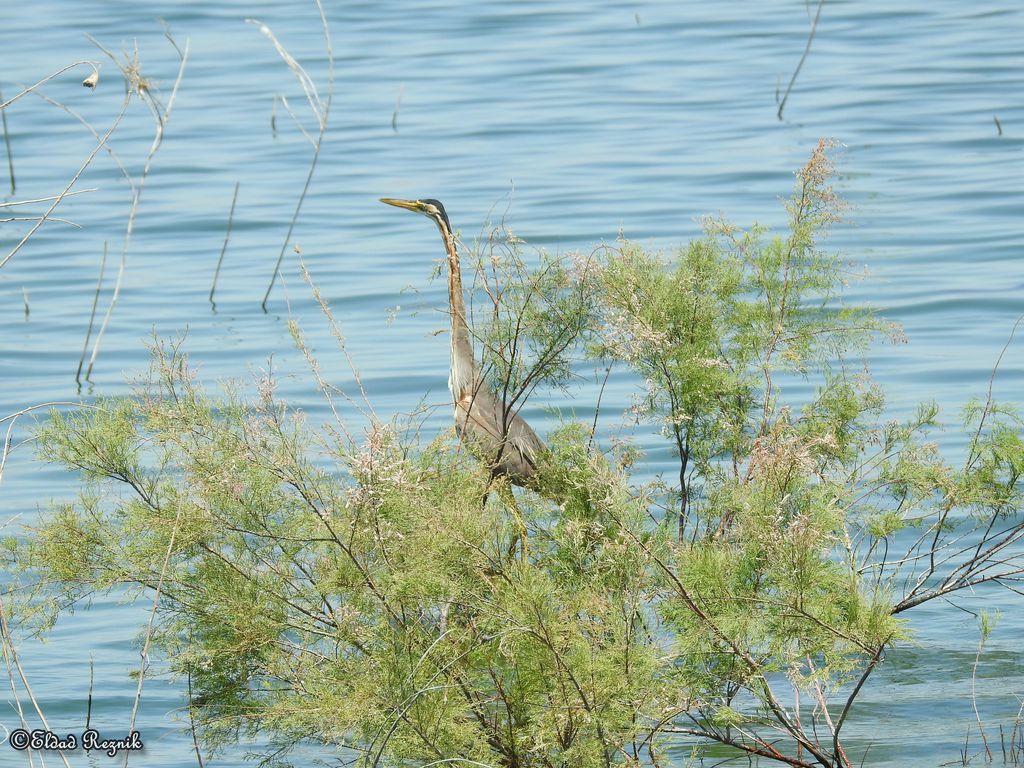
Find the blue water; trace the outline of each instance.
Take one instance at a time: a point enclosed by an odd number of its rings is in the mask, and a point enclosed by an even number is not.
[[[293,240],[342,323],[370,396],[383,416],[408,408],[422,397],[444,403],[448,339],[430,332],[445,325],[443,284],[429,279],[440,249],[429,223],[378,204],[378,196],[439,197],[467,242],[507,207],[509,228],[537,246],[564,253],[626,236],[653,248],[670,248],[698,234],[700,216],[722,212],[739,224],[784,222],[778,202],[820,136],[843,143],[837,188],[852,205],[831,244],[872,275],[847,293],[904,325],[910,344],[875,348],[871,368],[889,392],[893,416],[905,414],[918,400],[936,398],[951,419],[970,396],[984,394],[991,368],[1024,304],[1024,106],[1024,9],[1014,3],[829,1],[781,123],[775,105],[803,50],[814,8],[795,0],[737,3],[619,2],[327,3],[336,65],[336,91],[326,144]],[[279,104],[271,129],[274,95],[285,95],[308,131],[316,131],[298,83],[248,17],[264,20],[326,93],[326,60],[315,6],[304,2],[8,2],[0,29],[0,84],[6,97],[78,58],[104,60],[96,92],[82,88],[83,67],[55,80],[42,89],[105,131],[123,98],[119,75],[83,34],[118,52],[138,43],[143,74],[164,102],[170,94],[177,62],[157,19],[191,47],[184,80],[143,193],[122,289],[91,380],[80,392],[74,380],[104,243],[110,247],[100,312],[109,304],[129,206],[129,188],[110,157],[102,152],[75,187],[97,191],[67,199],[55,213],[81,225],[48,224],[0,273],[0,415],[40,402],[122,393],[147,363],[145,338],[188,332],[187,348],[206,382],[245,377],[274,361],[282,396],[320,421],[328,410],[286,333],[289,316],[301,322],[330,380],[346,385],[350,375],[301,279],[291,244],[266,314],[259,307],[307,171],[312,149]],[[937,765],[956,758],[971,720],[970,667],[978,630],[969,614],[936,604],[915,614],[916,643],[894,653],[865,693],[849,730],[871,765]],[[57,729],[81,729],[92,658],[95,664],[93,721],[114,732],[126,729],[145,607],[103,598],[57,625],[47,644],[24,642],[21,657],[34,692]],[[58,193],[93,147],[95,139],[70,116],[30,94],[7,110],[20,200]],[[1018,649],[1024,618],[1003,595],[988,593],[960,600],[965,607],[1006,606],[978,675],[979,705],[991,725],[1010,722],[1024,690]],[[0,486],[3,517],[31,523],[41,506],[74,493],[77,479],[35,461],[30,445],[14,451]],[[173,713],[185,702],[181,687],[149,679],[139,721],[148,749],[133,765],[187,765],[191,739]],[[152,137],[153,119],[135,102],[110,144],[131,173],[138,176]],[[1024,337],[1006,353],[994,394],[1011,400],[1024,391]],[[207,299],[235,183],[241,186],[213,311]],[[575,403],[538,398],[525,414],[542,431],[552,424],[546,405],[585,408],[597,389],[588,385]],[[660,438],[639,430],[654,472],[670,467]],[[0,253],[6,253],[27,225],[0,223]],[[615,377],[605,401],[627,403],[632,382]],[[950,429],[942,448],[955,457],[963,441]],[[0,723],[14,728],[16,712],[2,704]],[[445,427],[449,412],[440,408],[428,426]],[[213,764],[241,766],[241,750]],[[14,431],[15,444],[28,434],[24,420]],[[0,746],[0,766],[18,760]]]

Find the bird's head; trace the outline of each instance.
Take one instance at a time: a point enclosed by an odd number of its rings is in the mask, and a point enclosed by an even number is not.
[[[380,202],[422,214],[434,220],[444,232],[451,233],[451,226],[444,208],[440,201],[433,199],[410,200],[387,198],[380,198]]]

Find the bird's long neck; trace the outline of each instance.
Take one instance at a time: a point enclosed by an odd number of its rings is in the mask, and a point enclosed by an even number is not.
[[[460,262],[453,233],[446,226],[440,226],[448,257],[448,283],[452,330],[451,337],[451,371],[449,385],[453,398],[457,401],[475,388],[477,374],[467,317],[462,283]]]

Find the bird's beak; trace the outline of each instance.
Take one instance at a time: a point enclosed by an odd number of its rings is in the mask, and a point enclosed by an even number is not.
[[[423,205],[420,201],[388,198],[379,198],[380,202],[393,206],[421,213],[423,212]]]

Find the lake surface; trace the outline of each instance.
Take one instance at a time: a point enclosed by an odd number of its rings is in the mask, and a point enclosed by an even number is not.
[[[369,394],[382,416],[446,398],[448,337],[431,333],[445,325],[443,282],[429,279],[440,249],[432,224],[377,203],[378,196],[440,198],[466,242],[508,207],[508,227],[534,245],[562,253],[627,236],[653,248],[672,248],[699,234],[699,217],[722,212],[737,223],[783,224],[779,202],[820,136],[842,142],[837,188],[852,205],[831,244],[872,274],[846,294],[904,325],[910,344],[876,347],[869,359],[897,417],[923,399],[937,399],[955,424],[959,405],[986,389],[992,367],[1024,305],[1024,49],[1024,8],[1015,3],[858,0],[826,3],[811,50],[779,122],[776,103],[804,49],[815,6],[792,0],[751,3],[637,2],[326,2],[335,58],[335,97],[322,156],[266,313],[259,307],[307,172],[312,149],[274,95],[284,96],[308,131],[316,133],[302,89],[250,17],[265,21],[326,94],[326,60],[316,8],[306,2],[8,2],[0,31],[0,83],[5,97],[78,59],[104,60],[96,92],[82,88],[83,66],[46,84],[42,92],[83,114],[102,134],[116,117],[124,92],[116,68],[84,37],[88,33],[114,52],[138,45],[142,73],[163,102],[170,96],[178,62],[157,19],[191,48],[183,83],[143,192],[123,284],[90,381],[80,392],[75,379],[105,241],[110,249],[99,312],[109,304],[125,232],[131,190],[110,156],[101,152],[75,187],[97,191],[66,199],[55,213],[82,226],[48,223],[0,273],[0,415],[38,403],[119,394],[147,364],[146,338],[188,332],[187,349],[206,382],[245,377],[274,361],[281,396],[319,422],[328,411],[286,332],[289,316],[301,322],[330,380],[348,383],[348,370],[297,271],[294,242],[343,325]],[[937,765],[957,759],[971,721],[971,669],[978,632],[973,616],[938,604],[915,614],[916,643],[893,653],[864,695],[849,731],[858,750],[870,744],[868,766]],[[105,598],[59,623],[47,644],[23,643],[22,660],[36,696],[56,730],[80,730],[94,659],[93,723],[110,732],[125,731],[134,696],[139,634],[148,608]],[[64,188],[96,141],[72,116],[30,94],[6,110],[17,182],[16,200],[54,195]],[[960,599],[963,608],[1006,608],[979,669],[978,704],[991,728],[1011,722],[1024,692],[1020,649],[1024,612],[1000,592]],[[149,679],[138,724],[148,748],[130,764],[160,767],[190,764],[191,739],[172,714],[186,702],[181,687]],[[48,501],[73,496],[77,479],[34,460],[31,445],[15,449],[0,486],[3,515],[31,522]],[[153,119],[135,101],[110,143],[131,175],[138,177],[153,135]],[[1024,390],[1024,333],[1005,355],[994,394],[1019,401]],[[541,433],[554,422],[545,406],[586,409],[596,389],[585,385],[577,402],[535,400],[525,414]],[[236,181],[241,186],[213,310],[208,297]],[[653,434],[637,432],[654,473],[669,467],[667,447]],[[0,223],[3,254],[27,231],[25,222]],[[604,401],[627,404],[633,383],[615,376]],[[14,704],[0,705],[0,724],[16,728]],[[942,448],[955,457],[963,442],[951,428]],[[427,425],[444,428],[450,413],[441,407]],[[0,150],[0,190],[7,190],[6,155]],[[212,765],[242,766],[240,751]],[[27,418],[14,429],[15,445],[27,435]],[[16,764],[4,744],[0,764]]]

